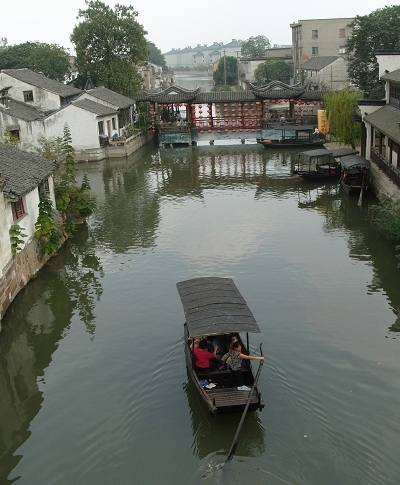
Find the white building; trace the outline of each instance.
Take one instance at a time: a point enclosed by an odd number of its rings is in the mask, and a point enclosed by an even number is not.
[[[232,41],[226,44],[215,42],[210,46],[199,44],[193,48],[189,46],[182,49],[173,49],[163,55],[168,66],[173,69],[192,69],[201,66],[207,67],[212,64],[213,64],[225,55],[227,56],[240,57],[241,55],[241,45],[235,38]]]
[[[56,163],[34,154],[28,153],[9,145],[0,144],[0,284],[2,291],[0,295],[0,320],[20,289],[27,284],[29,278],[39,270],[47,259],[38,253],[37,246],[34,239],[35,225],[39,212],[39,191],[46,191],[55,205],[53,175],[57,167]],[[18,253],[13,257],[9,232],[12,225],[18,225],[26,235]]]
[[[310,59],[302,64],[301,68],[304,74],[304,84],[308,84],[312,86],[313,89],[336,91],[350,87],[350,82],[347,71],[348,63],[346,59],[340,56],[318,56]]]
[[[98,159],[104,158],[103,145],[107,145],[115,133],[119,138],[126,133],[126,127],[134,122],[135,108],[135,101],[127,97],[103,87],[94,88],[82,91],[47,78],[28,69],[0,70],[0,133],[9,132],[20,141],[20,147],[26,151],[38,146],[40,138],[62,137],[65,123],[69,125],[71,133],[73,146],[77,152],[77,157],[81,151],[85,156],[87,151],[93,151],[92,155]]]

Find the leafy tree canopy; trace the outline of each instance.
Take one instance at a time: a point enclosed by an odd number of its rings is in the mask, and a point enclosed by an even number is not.
[[[232,86],[237,84],[238,70],[238,62],[236,57],[230,56],[224,56],[219,60],[218,66],[216,70],[213,74],[213,79],[216,85],[225,85]]]
[[[356,16],[352,24],[353,30],[352,35],[347,44],[347,48],[348,52],[351,57],[351,62],[348,69],[349,77],[354,84],[365,93],[366,99],[381,99],[384,95],[384,83],[379,80],[379,70],[377,61],[375,55],[375,51],[380,50],[400,50],[400,5],[396,5],[376,10],[369,15],[361,16]]]
[[[78,19],[82,20],[74,28],[70,38],[75,45],[76,53],[76,64],[78,69],[82,74],[90,71],[92,80],[97,85],[101,84],[110,89],[125,95],[130,96],[141,88],[141,78],[137,71],[137,67],[147,61],[148,57],[145,35],[147,34],[142,25],[138,23],[136,19],[138,14],[132,6],[125,6],[117,3],[113,9],[98,0],[92,1],[86,0],[87,9],[79,10]],[[84,76],[80,76],[81,84]],[[77,87],[85,87],[81,85]]]
[[[248,57],[252,58],[263,57],[265,56],[265,50],[271,46],[269,39],[265,36],[259,35],[260,36],[251,37],[241,43],[241,57]]]
[[[148,61],[151,63],[155,64],[162,67],[163,69],[167,69],[167,67],[165,59],[161,51],[153,42],[149,41],[147,41],[147,49],[149,53],[148,57]]]
[[[69,76],[70,72],[69,54],[67,50],[55,44],[50,44],[35,42],[27,42],[10,46],[6,45],[0,49],[0,70],[5,69],[11,69],[28,68],[41,73],[50,78],[61,82],[65,82],[65,78]]]
[[[327,116],[330,134],[340,143],[350,145],[354,148],[361,135],[360,128],[360,124],[355,122],[355,113],[358,107],[358,100],[362,98],[362,93],[358,91],[352,91],[348,89],[345,89],[340,91],[333,91],[324,96],[323,100],[325,108],[327,112]]]
[[[258,84],[265,84],[269,82],[277,80],[285,83],[289,84],[292,73],[292,69],[284,60],[277,58],[268,59],[257,67],[254,73],[255,79]]]

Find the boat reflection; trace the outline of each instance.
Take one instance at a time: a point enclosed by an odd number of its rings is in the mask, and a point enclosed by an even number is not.
[[[193,432],[193,442],[192,446],[193,452],[200,460],[210,455],[217,454],[222,455],[224,460],[227,456],[242,414],[228,414],[216,416],[209,414],[199,396],[193,383],[187,373],[187,381],[184,385],[184,391],[187,397],[191,416],[191,424]],[[257,411],[246,415],[245,421],[240,434],[239,443],[236,452],[236,456],[253,457],[257,457],[265,451],[265,431],[262,425]]]

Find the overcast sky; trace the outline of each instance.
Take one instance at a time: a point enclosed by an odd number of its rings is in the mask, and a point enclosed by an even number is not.
[[[306,19],[352,18],[358,15],[366,15],[378,9],[395,3],[382,0],[354,0],[350,1],[294,0],[279,1],[255,0],[248,2],[240,0],[204,0],[200,1],[186,0],[136,0],[131,2],[122,0],[119,3],[133,6],[138,13],[138,20],[148,33],[147,39],[153,42],[164,53],[174,48],[219,42],[227,43],[234,39],[245,40],[252,36],[265,35],[272,44],[291,44],[291,23]],[[78,11],[85,8],[85,0],[41,0],[37,3],[26,0],[2,1],[1,10],[0,37],[6,37],[9,45],[32,41],[54,43],[69,49],[73,54],[73,47],[69,40],[70,35],[77,22]],[[108,5],[113,6],[118,2],[103,0]]]

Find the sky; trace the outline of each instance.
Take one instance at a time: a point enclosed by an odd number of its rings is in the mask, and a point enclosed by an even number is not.
[[[138,13],[137,19],[148,33],[146,38],[154,43],[164,54],[173,48],[181,48],[216,42],[229,43],[232,39],[245,40],[253,36],[263,35],[267,37],[272,45],[291,45],[291,23],[307,19],[352,18],[358,15],[367,15],[378,9],[397,4],[386,0],[353,0],[349,3],[338,0],[329,2],[313,0],[303,1],[287,0],[281,4],[285,9],[273,8],[271,1],[261,0],[254,0],[249,4],[242,0],[204,0],[200,1],[186,0],[151,0],[113,1],[103,0],[104,3],[112,7],[117,3],[133,6]],[[80,9],[85,9],[85,0],[42,0],[33,4],[31,0],[2,1],[1,11],[0,38],[6,37],[9,45],[18,44],[29,41],[57,44],[75,53],[69,39],[74,26],[78,23],[77,16]],[[281,2],[274,2],[277,6]]]

